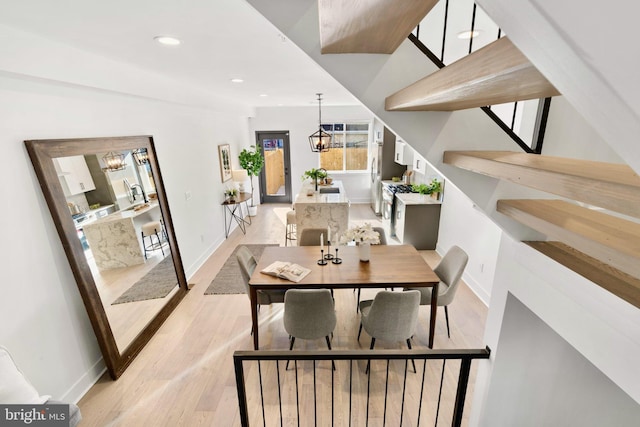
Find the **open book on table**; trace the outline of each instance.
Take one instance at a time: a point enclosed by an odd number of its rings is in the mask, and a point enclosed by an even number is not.
[[[305,276],[309,274],[311,270],[294,263],[280,261],[275,261],[260,272],[263,273],[291,281],[296,283],[302,280]]]

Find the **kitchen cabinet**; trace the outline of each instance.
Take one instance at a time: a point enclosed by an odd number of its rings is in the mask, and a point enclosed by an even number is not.
[[[421,195],[416,193],[405,193],[401,194],[396,194],[395,206],[395,226],[396,238],[403,244],[408,244],[412,245],[419,250],[434,250],[438,239],[438,235],[441,204],[428,196]]]
[[[80,194],[87,191],[95,190],[96,188],[85,159],[84,156],[72,156],[70,157],[62,157],[54,159],[54,164],[62,185],[65,196]]]
[[[420,155],[416,152],[413,156],[413,168],[414,172],[419,173],[423,175],[425,175],[426,171],[426,160]]]
[[[413,149],[407,143],[403,141],[398,139],[395,145],[395,155],[394,159],[396,163],[404,165],[411,165],[413,156]]]

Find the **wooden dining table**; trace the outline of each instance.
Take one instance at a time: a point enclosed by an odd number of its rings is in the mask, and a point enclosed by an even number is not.
[[[360,262],[358,254],[358,248],[353,246],[339,246],[338,255],[342,262],[338,265],[329,260],[326,265],[317,265],[321,255],[319,246],[289,247],[266,246],[249,281],[254,349],[259,350],[258,308],[257,295],[259,290],[319,288],[336,289],[345,288],[432,287],[429,332],[429,348],[433,348],[433,342],[437,309],[437,301],[439,278],[415,248],[410,245],[371,245],[370,262]],[[260,271],[276,261],[284,261],[298,264],[311,270],[309,274],[297,283],[262,273]],[[335,248],[331,248],[331,253],[335,256]]]

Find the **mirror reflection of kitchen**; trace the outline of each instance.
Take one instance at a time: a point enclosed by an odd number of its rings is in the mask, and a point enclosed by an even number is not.
[[[118,347],[121,353],[156,314],[177,289],[178,282],[173,263],[160,207],[157,198],[153,175],[144,149],[121,152],[113,152],[58,158],[54,159],[54,164],[87,261],[92,273]]]

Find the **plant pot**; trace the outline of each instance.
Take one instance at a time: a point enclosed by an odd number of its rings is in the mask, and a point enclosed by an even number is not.
[[[358,251],[359,257],[361,262],[369,262],[370,257],[371,247],[370,243],[359,243],[358,246]]]
[[[255,206],[249,206],[248,209],[249,216],[253,217],[257,215],[257,205]]]

